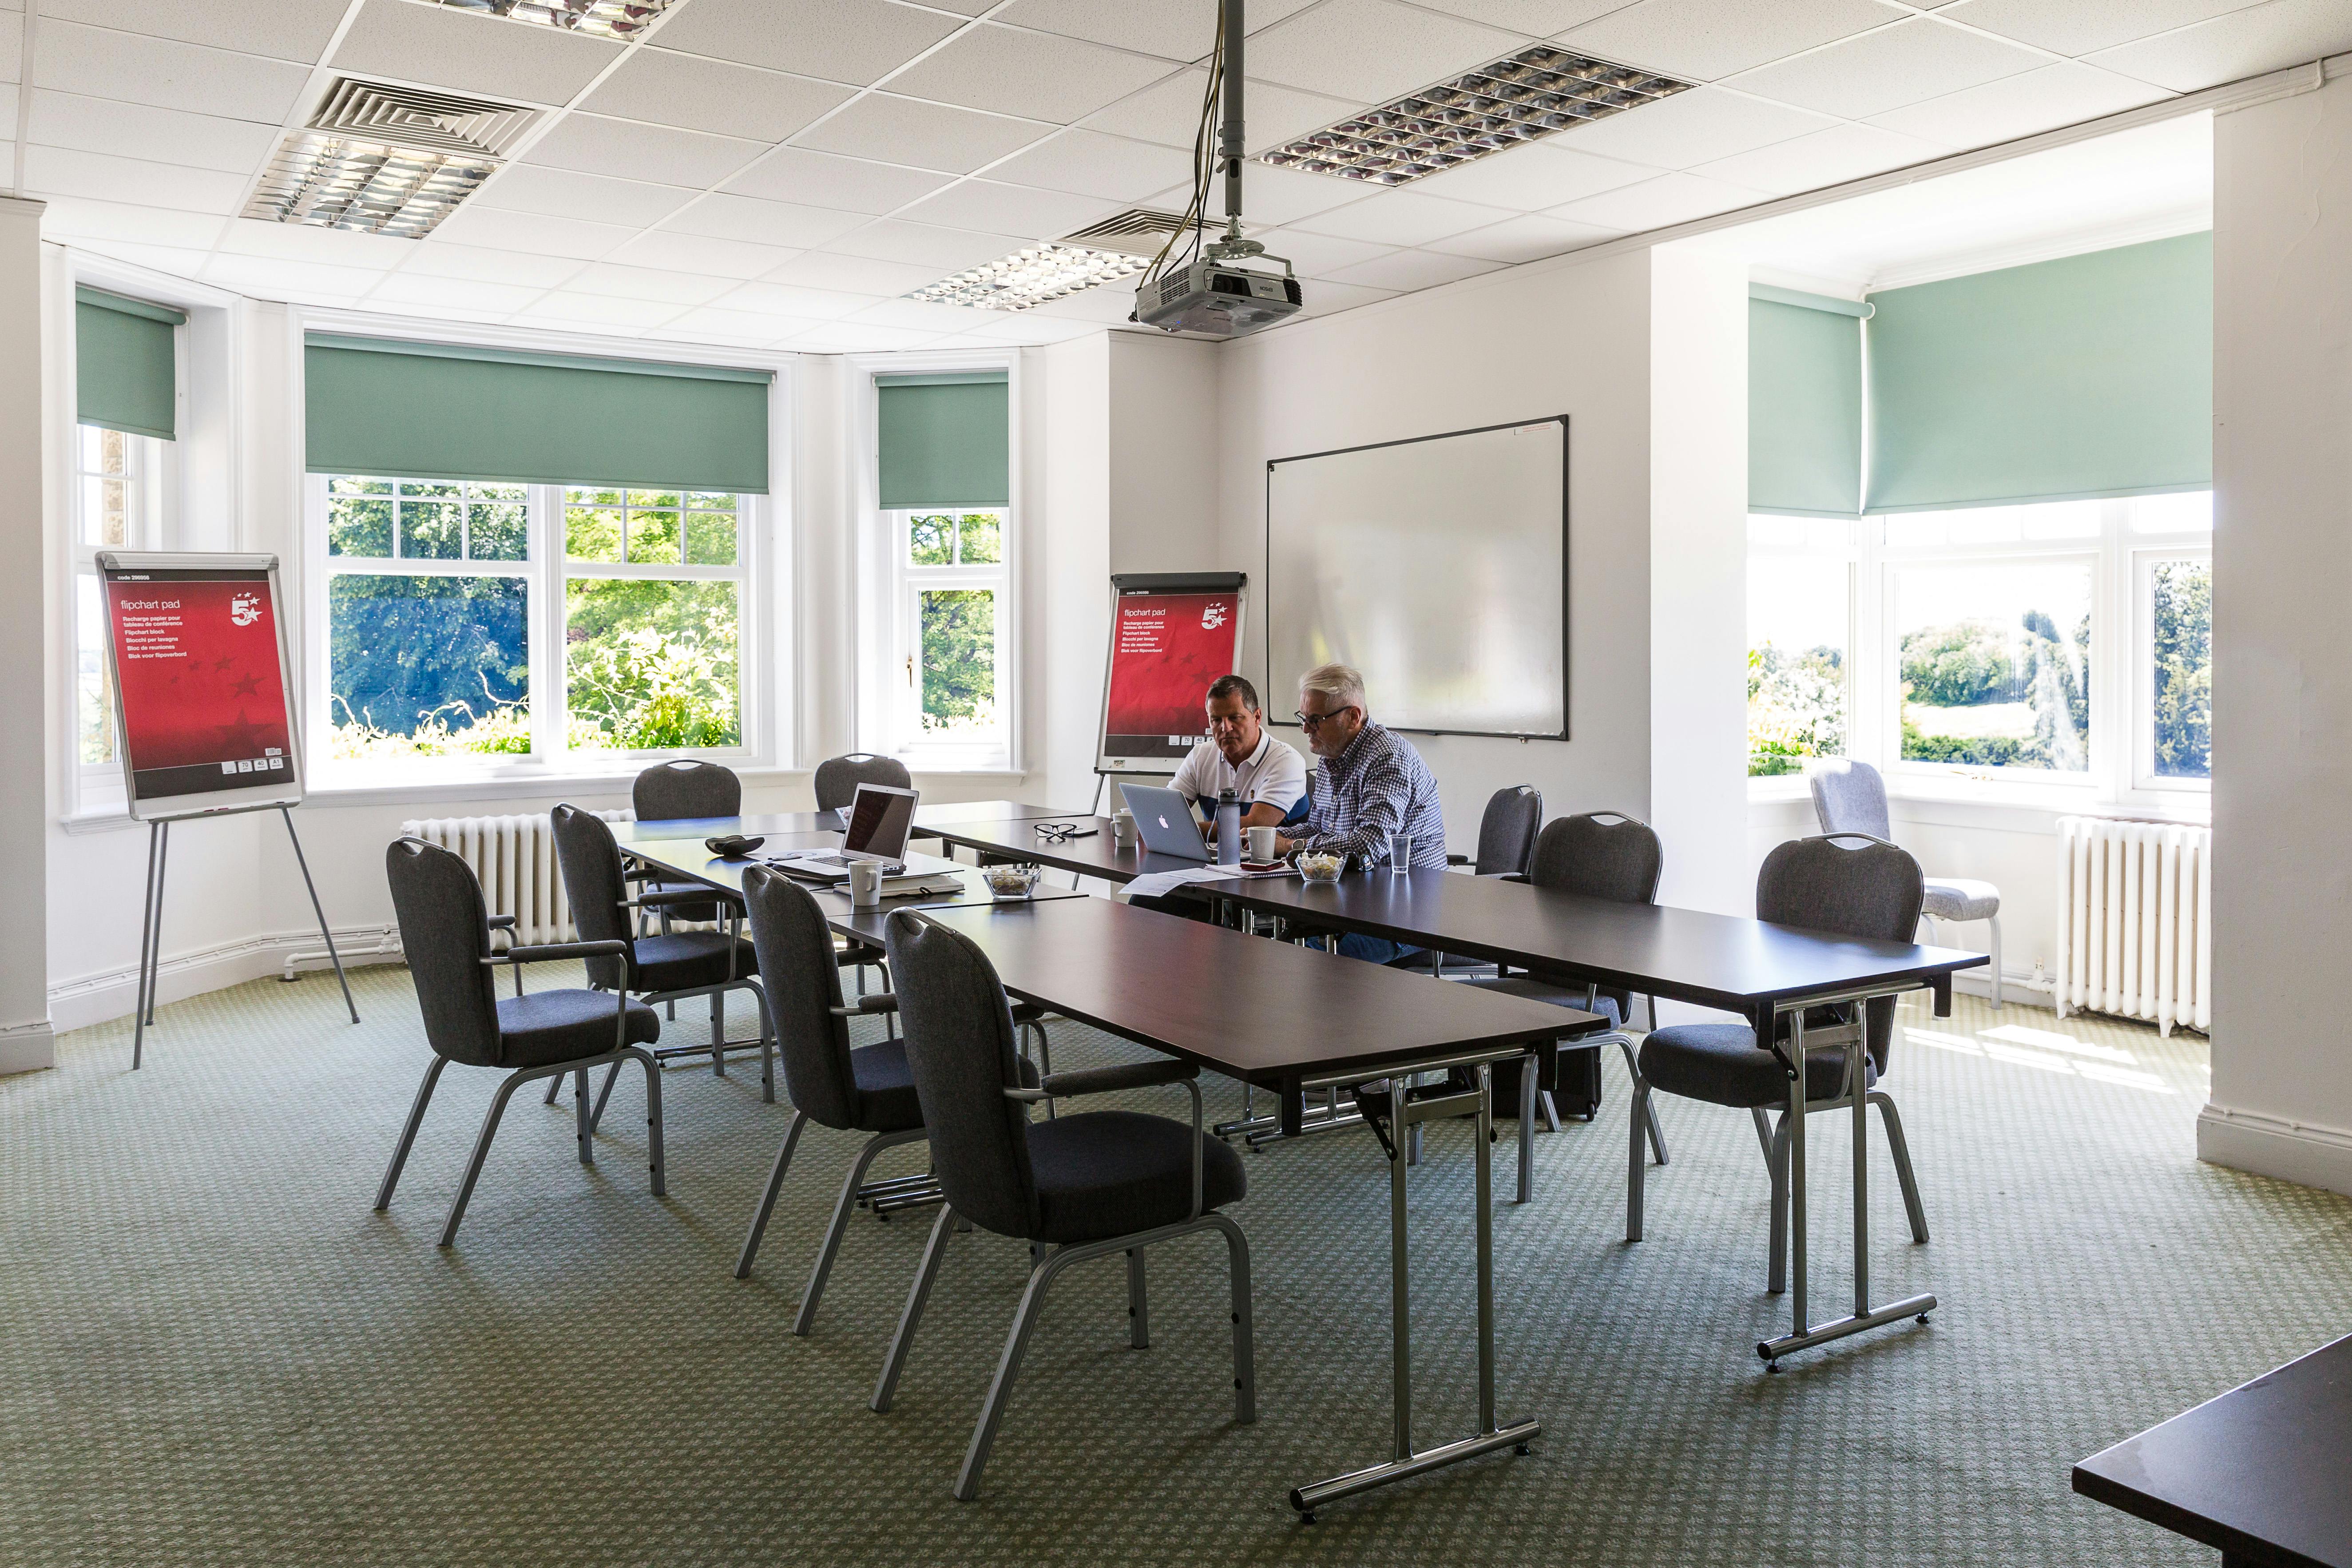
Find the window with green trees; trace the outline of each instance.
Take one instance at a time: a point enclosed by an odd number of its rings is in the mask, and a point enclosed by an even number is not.
[[[1005,516],[1001,510],[959,509],[890,513],[898,584],[895,728],[901,751],[927,752],[935,759],[963,766],[1001,765],[1008,752],[1005,697],[1000,679],[1008,669],[1007,567],[1004,559]]]

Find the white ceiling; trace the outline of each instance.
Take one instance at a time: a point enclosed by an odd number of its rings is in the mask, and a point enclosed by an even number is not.
[[[1181,209],[1215,0],[681,0],[629,46],[408,0],[0,0],[0,174],[50,205],[46,232],[70,244],[257,296],[415,316],[821,352],[1045,342],[1125,321],[1132,296],[1115,285],[1020,314],[906,301],[908,289],[1136,204]],[[1391,191],[1255,164],[1246,174],[1253,233],[1297,262],[1314,315],[2094,117],[2352,47],[2352,0],[1255,0],[1248,55],[1253,152],[1539,40],[1703,83],[1675,98]],[[526,102],[550,111],[533,140],[428,239],[412,242],[236,218],[282,128],[302,122],[341,72]]]

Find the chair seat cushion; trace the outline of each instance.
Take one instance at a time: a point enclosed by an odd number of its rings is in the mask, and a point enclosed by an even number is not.
[[[1734,1108],[1782,1106],[1787,1102],[1788,1078],[1776,1057],[1757,1046],[1754,1034],[1746,1025],[1680,1025],[1650,1032],[1637,1054],[1641,1075],[1654,1089]],[[1821,1100],[1839,1094],[1844,1087],[1845,1058],[1843,1047],[1809,1051],[1807,1099]]]
[[[1989,920],[1999,912],[2000,899],[1997,886],[1976,879],[1930,879],[1925,882],[1924,914],[1940,919],[1958,921]]]
[[[615,994],[584,989],[561,989],[499,998],[497,1007],[501,1046],[501,1066],[512,1068],[534,1067],[604,1055],[615,1048]],[[634,1000],[627,1005],[626,1043],[636,1045],[653,1044],[659,1038],[660,1024],[654,1008]]]
[[[642,992],[671,992],[715,984],[756,973],[755,949],[748,939],[729,937],[724,931],[690,931],[638,938],[634,944],[636,960],[630,988]],[[730,973],[729,948],[734,948],[734,959]]]
[[[1028,1144],[1042,1225],[1036,1239],[1060,1244],[1108,1238],[1181,1222],[1190,1213],[1193,1134],[1190,1124],[1157,1115],[1116,1110],[1076,1113],[1029,1124]],[[1240,1201],[1247,1187],[1241,1158],[1219,1138],[1204,1140],[1202,1212]]]
[[[855,1048],[850,1053],[852,1074],[859,1093],[859,1119],[854,1131],[882,1132],[903,1131],[925,1126],[903,1037],[894,1037],[871,1045]],[[1018,1064],[1024,1086],[1036,1088],[1041,1079],[1035,1065],[1024,1059]]]

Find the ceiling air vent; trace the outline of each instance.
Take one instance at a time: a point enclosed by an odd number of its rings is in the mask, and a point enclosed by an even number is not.
[[[307,126],[286,133],[242,215],[248,218],[415,238],[426,235],[490,175],[536,118],[535,111],[493,101],[351,79],[337,79]]]
[[[1065,237],[1063,243],[1097,249],[1120,251],[1150,258],[1161,252],[1169,237],[1185,230],[1181,215],[1133,207]]]

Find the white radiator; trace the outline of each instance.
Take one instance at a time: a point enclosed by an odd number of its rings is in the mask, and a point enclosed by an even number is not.
[[[550,818],[544,813],[534,816],[477,816],[406,821],[400,831],[456,853],[473,868],[480,883],[489,914],[516,916],[516,942],[525,944],[573,941],[576,935],[557,859]],[[624,810],[595,813],[607,822],[633,820],[634,812]]]
[[[2210,828],[2065,816],[2058,819],[2058,917],[2055,999],[2057,1015],[2086,1011],[2155,1021],[2167,1036],[2177,1024],[2210,1033],[2211,957],[2211,837]]]

